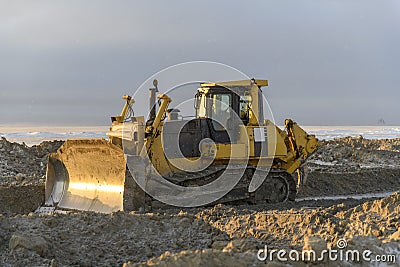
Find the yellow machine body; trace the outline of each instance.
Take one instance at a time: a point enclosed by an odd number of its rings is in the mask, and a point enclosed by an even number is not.
[[[158,94],[159,108],[152,107],[151,117],[145,120],[144,116],[127,117],[128,112],[134,102],[129,96],[124,96],[126,103],[120,115],[112,118],[112,124],[108,133],[110,143],[103,140],[68,140],[57,153],[50,156],[47,175],[46,190],[46,204],[66,208],[110,212],[123,210],[125,174],[125,154],[149,159],[156,172],[165,177],[170,177],[176,174],[185,173],[199,157],[213,158],[212,166],[225,166],[230,162],[241,165],[246,165],[253,171],[258,168],[270,168],[278,173],[285,173],[284,183],[291,188],[281,189],[282,185],[276,187],[288,196],[279,197],[278,202],[293,198],[288,191],[298,190],[302,178],[301,167],[305,161],[317,148],[318,142],[315,136],[308,134],[292,120],[285,120],[285,130],[281,129],[269,120],[263,118],[261,87],[268,85],[268,80],[248,80],[214,83],[203,83],[196,93],[196,119],[189,121],[178,120],[175,116],[168,116],[174,119],[166,120],[171,100],[166,94]],[[174,132],[178,125],[188,132],[180,137],[180,148],[185,147],[193,135],[199,139],[210,138],[215,142],[196,143],[192,148],[186,149],[186,155],[178,155],[173,150],[168,157],[165,147],[179,133]],[[241,120],[233,126],[233,137],[228,140],[225,136],[226,127],[213,123],[213,116],[222,116],[223,112],[237,117]],[[271,189],[265,189],[255,197],[263,199],[262,194],[271,194]],[[290,177],[297,177],[295,181],[297,188],[293,189]],[[234,110],[229,112],[224,111],[225,104]],[[142,197],[146,194],[137,194],[135,201],[139,202],[138,197]],[[231,115],[227,121],[227,125],[233,120]],[[196,128],[191,131],[191,122]],[[254,192],[248,188],[249,196]],[[197,150],[201,151],[201,156]]]

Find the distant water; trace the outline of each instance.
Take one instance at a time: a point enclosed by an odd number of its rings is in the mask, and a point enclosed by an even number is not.
[[[80,127],[17,127],[13,126],[9,127],[5,126],[0,126],[0,136],[3,137],[12,142],[16,142],[20,143],[24,142],[28,145],[38,144],[43,141],[58,140],[65,140],[69,138],[107,138],[106,133],[110,126]],[[329,140],[349,136],[355,137],[361,135],[367,139],[375,139],[400,138],[400,126],[304,126],[303,128],[310,134],[315,134],[320,139],[324,139]]]
[[[350,136],[355,137],[361,135],[367,139],[385,139],[400,138],[400,126],[306,126],[302,128],[304,128],[308,133],[316,135],[320,139],[331,140],[335,138],[338,138]]]
[[[24,142],[29,146],[41,143],[43,141],[61,140],[65,140],[71,138],[107,138],[106,133],[109,129],[109,126],[80,127],[46,127],[42,126],[38,127],[19,127],[11,126],[13,127],[0,126],[0,136],[3,137],[12,142],[16,142],[20,143]]]

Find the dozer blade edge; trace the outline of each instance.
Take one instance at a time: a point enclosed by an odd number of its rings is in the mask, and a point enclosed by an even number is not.
[[[57,152],[50,155],[46,174],[45,197],[45,205],[68,209],[73,209],[109,213],[123,210],[123,201],[126,163],[123,151],[119,148],[103,139],[69,139],[59,148]]]

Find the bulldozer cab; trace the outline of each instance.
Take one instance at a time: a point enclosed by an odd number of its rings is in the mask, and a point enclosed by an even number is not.
[[[212,119],[212,123],[215,130],[220,131],[226,131],[226,129],[232,129],[239,125],[240,122],[235,120],[235,118],[239,117],[244,126],[251,125],[255,126],[262,125],[263,119],[263,115],[262,94],[261,87],[269,85],[268,84],[267,80],[252,80],[247,80],[230,82],[214,83],[203,83],[197,92],[195,101],[196,115],[197,118],[207,118]],[[237,113],[237,117],[232,114],[232,112]]]

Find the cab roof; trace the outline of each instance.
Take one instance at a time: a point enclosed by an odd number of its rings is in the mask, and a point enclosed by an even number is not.
[[[228,81],[224,82],[208,83],[201,83],[201,87],[231,87],[246,86],[250,86],[254,84],[255,84],[259,87],[266,86],[268,86],[268,80],[254,79],[247,79],[249,80],[244,80]]]

